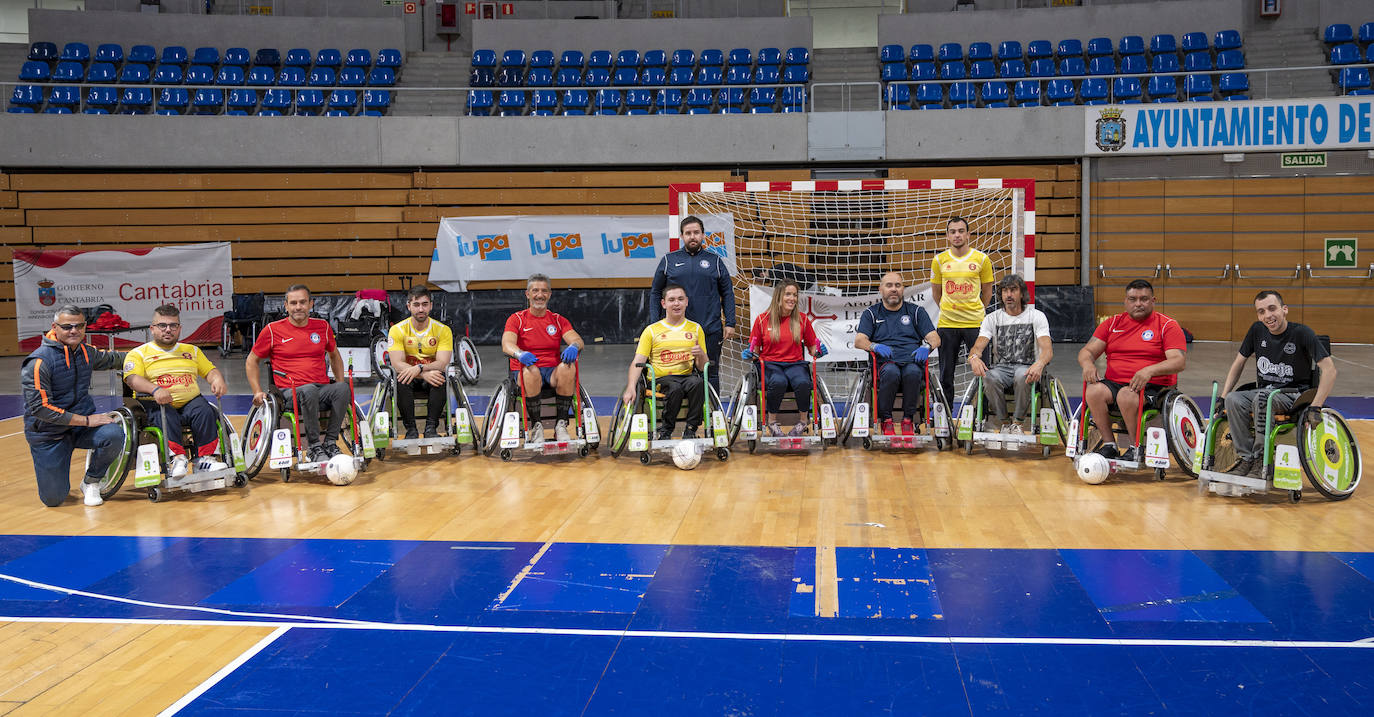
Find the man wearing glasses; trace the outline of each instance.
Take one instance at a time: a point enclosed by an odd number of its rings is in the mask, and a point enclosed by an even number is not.
[[[99,350],[85,343],[86,320],[82,311],[74,305],[64,305],[55,314],[51,331],[45,334],[38,348],[23,360],[21,371],[21,384],[25,401],[24,430],[31,451],[40,500],[49,507],[61,506],[70,492],[70,462],[74,448],[88,449],[92,452],[81,489],[86,506],[99,506],[102,502],[99,485],[107,469],[123,448],[123,429],[109,414],[96,412],[89,390],[92,371],[118,369],[125,357],[124,353]]]
[[[226,393],[226,385],[221,373],[196,345],[180,343],[179,307],[173,305],[164,305],[155,309],[151,328],[153,340],[130,351],[124,364],[125,381],[143,405],[150,425],[158,428],[167,439],[167,446],[172,455],[169,472],[174,479],[184,477],[188,471],[189,458],[181,442],[183,423],[189,425],[197,450],[196,471],[214,471],[226,468],[227,464],[215,458],[219,454],[217,413],[200,391],[196,377],[205,378],[214,396],[221,397]]]

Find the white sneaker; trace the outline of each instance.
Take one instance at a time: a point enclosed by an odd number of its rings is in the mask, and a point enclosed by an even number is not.
[[[535,422],[531,424],[527,434],[526,443],[542,443],[545,438],[544,429],[541,422]]]
[[[217,460],[212,456],[205,456],[198,459],[195,465],[196,471],[201,471],[205,472],[222,470],[228,467],[226,463]]]
[[[174,478],[183,478],[188,472],[188,460],[186,456],[182,455],[175,455],[171,462],[169,470],[169,477]]]
[[[104,501],[100,494],[100,485],[97,483],[90,483],[82,482],[81,487],[85,505],[93,507],[102,505]]]
[[[1024,430],[1020,422],[1012,422],[1006,428],[1006,433],[1013,435],[1024,435]]]
[[[568,425],[566,419],[560,419],[555,423],[554,431],[555,441],[560,442],[567,442],[571,440],[571,437],[568,430]]]

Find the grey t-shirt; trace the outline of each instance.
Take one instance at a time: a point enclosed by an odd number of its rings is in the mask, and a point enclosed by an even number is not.
[[[1036,361],[1036,338],[1049,336],[1048,322],[1043,313],[1032,307],[1028,307],[1016,316],[1011,316],[1002,308],[985,317],[979,330],[979,336],[987,339],[992,343],[996,364],[1005,364],[1028,365]]]

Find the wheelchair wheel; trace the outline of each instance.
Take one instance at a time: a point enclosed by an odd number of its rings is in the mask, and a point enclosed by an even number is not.
[[[481,369],[481,360],[474,343],[466,335],[456,341],[454,356],[458,366],[461,380],[468,385],[476,385],[480,377]]]
[[[1179,466],[1190,476],[1196,478],[1200,469],[1195,463],[1197,445],[1204,437],[1205,426],[1200,409],[1191,398],[1179,391],[1175,390],[1164,395],[1162,415],[1165,423],[1168,449]]]
[[[610,449],[613,457],[618,457],[623,453],[629,438],[631,424],[635,410],[634,404],[625,404],[623,397],[618,399],[613,411],[609,428],[610,434]]]
[[[820,425],[821,405],[830,405],[832,408],[832,416],[834,411],[834,402],[830,391],[823,378],[817,375],[817,391],[818,395],[813,396],[812,406],[812,410],[815,416],[817,416],[814,430],[820,431]],[[835,445],[836,439],[829,439],[822,436],[820,441],[823,452],[828,445]]]
[[[599,421],[591,397],[586,390],[584,386],[579,385],[579,399],[584,411],[589,407],[592,412],[594,421]],[[585,427],[582,416],[577,416],[575,420],[578,435],[585,437]],[[599,449],[599,441],[587,443],[585,447],[589,452],[594,453]]]
[[[1308,408],[1303,411],[1299,419],[1297,440],[1301,463],[1308,480],[1318,491],[1331,500],[1344,500],[1354,492],[1362,475],[1362,464],[1360,452],[1354,436],[1344,418],[1337,412],[1329,408],[1314,409]],[[1315,427],[1308,426],[1306,415],[1313,411],[1321,411],[1322,422]]]
[[[449,376],[448,381],[456,403],[455,408],[459,406],[468,408],[470,430],[472,431],[474,452],[480,452],[485,444],[486,438],[484,428],[478,424],[469,398],[462,386],[461,380]],[[450,426],[450,435],[454,432],[452,410],[448,418]],[[460,451],[459,444],[455,444],[455,453]]]
[[[123,432],[123,443],[120,451],[107,469],[99,484],[101,499],[108,499],[120,490],[127,476],[129,468],[134,461],[138,443],[137,438],[139,432],[132,412],[127,408],[121,407],[116,413]]]
[[[483,437],[482,450],[485,455],[489,456],[493,454],[499,444],[502,432],[502,426],[505,416],[516,399],[513,383],[508,379],[499,383],[489,400],[482,427]]]
[[[363,445],[361,436],[354,434],[354,423],[356,419],[359,432],[368,430],[366,417],[355,400],[349,410],[352,415],[345,415],[340,431],[340,436],[345,442],[349,450],[350,455],[357,457],[363,455]],[[363,469],[364,471],[372,459],[363,457]]]
[[[1212,448],[1210,457],[1204,456],[1204,463],[1203,468],[1221,472],[1229,472],[1236,466],[1239,461],[1232,439],[1229,427],[1229,419],[1223,414],[1213,419],[1214,424],[1211,429],[1215,436],[1215,442]]]
[[[263,404],[253,406],[248,414],[241,437],[243,454],[245,459],[245,475],[250,479],[257,476],[268,460],[272,434],[277,424],[279,411],[275,398],[269,394]]]
[[[373,379],[381,380],[390,375],[391,371],[387,356],[387,349],[390,343],[390,336],[375,337],[371,345],[370,356]]]
[[[757,384],[756,372],[748,371],[740,377],[734,390],[727,394],[727,402],[724,409],[727,420],[727,445],[732,447],[741,429],[744,411],[744,407],[756,400]]]
[[[938,404],[943,405],[947,423],[952,424],[955,420],[950,402],[943,392],[942,384],[937,380],[932,379],[930,393],[934,401]],[[948,440],[937,436],[935,443],[938,451],[951,450],[955,447],[956,439],[953,438],[953,428],[951,424],[951,436]],[[926,431],[933,433],[935,429],[932,418],[923,422]],[[927,416],[931,414],[931,407],[926,406],[924,412]]]
[[[847,445],[852,432],[855,416],[855,408],[858,403],[863,402],[870,387],[870,369],[865,367],[853,381],[846,394],[847,402],[844,416],[840,422],[837,438],[841,445]],[[870,405],[870,423],[872,423],[872,409]]]
[[[1073,414],[1067,393],[1062,382],[1056,379],[1051,380],[1052,388],[1049,396],[1050,406],[1055,414],[1056,428],[1062,444],[1067,445],[1074,437],[1069,435],[1069,429]]]

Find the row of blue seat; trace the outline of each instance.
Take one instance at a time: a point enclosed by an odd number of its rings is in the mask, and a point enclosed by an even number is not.
[[[273,109],[260,109],[255,112],[240,110],[230,110],[222,113],[227,116],[271,116],[275,117],[290,116],[323,116],[336,117],[359,116],[378,117],[385,116],[382,111],[369,109],[357,113],[345,110],[329,110],[322,112],[307,110],[285,112]],[[177,116],[188,114],[171,108],[159,108],[152,112],[119,110],[115,112],[102,108],[87,108],[79,113],[87,115],[138,114],[152,114],[166,116]],[[40,113],[45,114],[71,115],[78,113],[67,107],[50,107]],[[13,106],[6,111],[12,114],[36,114],[35,109],[27,107]],[[189,113],[205,115],[214,113]]]
[[[556,66],[561,67],[615,69],[625,67],[633,68],[656,67],[734,67],[794,65],[809,64],[810,51],[804,47],[792,47],[784,53],[778,48],[770,47],[758,50],[756,63],[750,50],[746,48],[733,49],[727,54],[718,49],[703,50],[698,57],[691,48],[674,50],[671,57],[663,50],[652,50],[641,53],[636,50],[622,50],[614,54],[608,50],[596,50],[585,56],[581,51],[571,50],[563,52]],[[524,50],[507,50],[501,56],[498,64],[496,50],[482,49],[474,52],[471,63],[473,68],[555,68],[555,54],[550,50],[536,50],[527,57]]]
[[[583,72],[571,67],[559,68],[556,73],[548,68],[532,69],[523,74],[512,68],[503,69],[495,78],[482,68],[475,68],[469,83],[474,87],[580,87],[690,85],[806,83],[811,78],[807,65],[791,65],[780,68],[776,66],[742,67],[703,67],[695,70],[689,67],[662,68],[650,67],[642,70],[626,67],[612,71],[605,68],[590,68]]]
[[[804,111],[808,94],[803,86],[791,86],[782,88],[754,88],[746,95],[742,87],[716,90],[697,88],[684,91],[679,89],[633,89],[626,91],[603,89],[593,93],[586,90],[536,90],[528,93],[523,90],[504,90],[497,94],[489,90],[475,90],[469,93],[468,114],[472,116],[489,116],[494,112],[502,116],[518,116],[526,114],[535,116],[568,115],[611,115],[622,114],[635,115],[656,114],[761,113]]]
[[[1324,30],[1323,35],[1324,41],[1329,44],[1348,43],[1356,40],[1356,35],[1350,24],[1340,23],[1329,24]],[[1358,40],[1361,45],[1368,45],[1374,42],[1374,22],[1366,22],[1360,26],[1358,33]]]
[[[911,45],[909,52],[900,44],[888,44],[880,48],[880,62],[936,62],[1035,60],[1061,60],[1069,58],[1088,59],[1103,57],[1129,57],[1146,55],[1146,44],[1143,37],[1135,35],[1122,36],[1115,48],[1111,38],[1102,37],[1090,39],[1086,46],[1078,39],[1067,39],[1060,42],[1057,48],[1048,40],[1031,41],[1024,49],[1019,41],[1002,41],[994,54],[991,42],[972,42],[965,57],[963,46],[958,42],[942,43],[936,51],[935,45],[922,43]],[[1220,52],[1241,49],[1243,45],[1240,33],[1235,30],[1224,30],[1216,33],[1214,44],[1209,47],[1206,33],[1200,32],[1184,34],[1181,49],[1182,54]],[[1180,47],[1172,34],[1159,34],[1152,37],[1148,45],[1150,56],[1179,55]]]
[[[1374,45],[1370,45],[1362,52],[1360,46],[1354,43],[1344,43],[1332,46],[1328,57],[1330,64],[1341,65],[1347,64],[1374,63]]]
[[[1166,54],[1156,55],[1148,60],[1144,55],[1125,56],[1118,65],[1116,58],[1109,56],[1094,57],[1086,63],[1081,57],[1066,57],[1057,63],[1048,57],[1029,61],[1016,59],[1002,61],[999,65],[991,60],[979,60],[966,65],[960,61],[940,63],[925,61],[912,63],[909,68],[903,61],[883,63],[881,67],[881,78],[885,81],[911,80],[922,81],[938,79],[947,80],[971,79],[982,80],[997,78],[1009,79],[1128,74],[1139,75],[1155,73],[1202,72],[1214,70],[1243,70],[1246,64],[1242,50],[1226,50],[1218,53],[1215,63],[1208,52],[1196,52],[1185,55],[1181,66],[1176,55]]]
[[[1215,99],[1249,99],[1243,94],[1249,90],[1248,77],[1243,74],[1227,74],[1214,83],[1209,75],[1188,75],[1181,85],[1171,76],[1155,76],[1142,83],[1142,78],[1120,76],[1109,82],[1101,78],[1087,78],[1078,83],[1071,79],[1059,78],[1046,81],[1043,86],[1037,80],[1021,80],[1014,83],[991,81],[982,83],[958,82],[947,86],[931,83],[890,85],[887,91],[887,100],[890,105],[909,103],[914,97],[917,106],[944,103],[947,99],[952,106],[961,107],[973,106],[981,100],[985,107],[1006,107],[1011,99],[1018,105],[1045,105],[1066,106],[1076,104],[1105,104],[1110,100],[1122,104],[1177,101],[1181,98],[1196,101]]]
[[[1328,60],[1330,64],[1338,66],[1365,63],[1374,63],[1374,22],[1369,22],[1360,26],[1358,37],[1359,45],[1355,41],[1356,37],[1350,25],[1342,23],[1328,25],[1323,32],[1323,40],[1330,45]],[[1357,67],[1340,67],[1333,71],[1333,79],[1339,93],[1347,95],[1374,95],[1374,90],[1371,86],[1371,74],[1369,68]]]
[[[50,71],[45,63],[27,60],[21,68],[19,79],[24,82],[73,82],[142,84],[146,83],[239,86],[302,86],[331,87],[337,85],[346,87],[379,86],[393,86],[396,80],[394,69],[374,66],[370,71],[362,68],[344,68],[336,72],[328,67],[315,67],[308,72],[300,67],[285,67],[280,70],[264,66],[253,67],[245,73],[244,68],[228,65],[215,69],[207,65],[192,65],[183,73],[181,66],[162,64],[151,74],[148,65],[127,62],[117,70],[112,63],[92,63],[88,70],[76,62],[63,61]]]
[[[235,47],[227,48],[222,57],[216,47],[201,47],[189,54],[185,46],[164,46],[161,55],[161,63],[184,66],[189,64],[215,66],[225,65],[246,67],[250,65],[270,67],[292,66],[309,68],[313,65],[337,69],[344,67],[370,68],[374,65],[371,51],[362,48],[349,50],[346,56],[337,49],[327,48],[314,55],[308,49],[296,48],[288,50],[284,63],[279,50],[272,48],[259,49],[253,56],[247,48]],[[67,42],[60,53],[53,42],[33,42],[27,60],[52,64],[67,61],[85,64],[92,61],[109,63],[117,65],[126,61],[146,65],[158,62],[157,49],[150,45],[133,45],[126,59],[122,46],[117,44],[100,44],[93,56],[85,42]],[[403,56],[399,49],[385,48],[377,52],[376,66],[398,69],[402,66]]]
[[[189,111],[198,114],[216,114],[223,110],[230,112],[251,112],[257,109],[268,109],[284,112],[325,109],[351,111],[360,108],[384,113],[391,105],[391,92],[386,90],[370,90],[334,89],[327,94],[322,90],[311,89],[297,90],[271,89],[263,91],[244,89],[223,90],[216,88],[207,88],[191,91],[184,88],[165,88],[158,92],[154,103],[154,89],[146,87],[124,88],[122,92],[112,87],[97,87],[88,89],[84,98],[84,111],[101,110],[106,113],[147,114],[155,110],[168,110],[177,115]],[[82,94],[72,87],[53,87],[49,93],[41,87],[21,86],[11,99],[10,112],[44,112],[63,114],[83,109]]]

